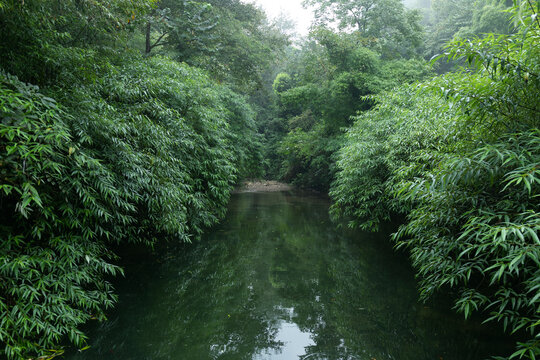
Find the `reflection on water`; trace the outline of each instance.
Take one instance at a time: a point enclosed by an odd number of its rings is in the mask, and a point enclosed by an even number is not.
[[[414,276],[403,254],[395,254],[387,240],[388,233],[372,234],[335,229],[328,217],[328,200],[313,196],[298,196],[287,193],[251,193],[234,195],[226,220],[202,241],[192,246],[173,245],[161,250],[151,259],[140,257],[126,268],[128,277],[119,283],[120,302],[108,321],[89,330],[91,348],[81,353],[70,354],[69,359],[155,360],[159,359],[306,360],[480,360],[493,353],[504,354],[511,350],[512,344],[504,336],[475,322],[465,322],[444,306],[418,304]]]
[[[306,354],[306,347],[315,345],[311,337],[311,333],[302,331],[294,322],[283,321],[280,325],[276,335],[276,339],[281,345],[277,348],[264,349],[260,353],[255,355],[253,359],[260,360],[268,360],[266,359],[278,360],[297,359]],[[290,309],[291,313],[293,313],[294,309]]]

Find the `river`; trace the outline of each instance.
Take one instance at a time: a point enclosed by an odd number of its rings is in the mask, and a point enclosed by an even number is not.
[[[491,355],[509,354],[514,345],[503,334],[475,321],[465,321],[451,310],[449,301],[419,302],[414,275],[405,254],[395,252],[387,239],[391,228],[376,234],[335,228],[328,216],[329,201],[321,196],[288,192],[234,194],[226,219],[199,242],[190,246],[169,244],[150,257],[141,257],[126,266],[127,277],[116,282],[120,300],[107,322],[91,326],[88,330],[90,349],[69,354],[67,359],[157,360],[161,359],[280,360],[481,360]]]

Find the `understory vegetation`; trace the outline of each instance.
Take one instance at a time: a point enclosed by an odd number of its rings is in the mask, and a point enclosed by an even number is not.
[[[91,319],[103,320],[117,299],[110,279],[124,272],[113,249],[132,242],[151,249],[159,241],[192,242],[224,216],[231,190],[243,179],[261,177],[289,182],[301,187],[330,193],[332,218],[352,226],[376,232],[386,220],[405,219],[393,238],[398,246],[409,251],[418,276],[421,298],[426,300],[439,291],[454,295],[456,309],[467,317],[477,314],[488,322],[496,322],[520,339],[510,359],[540,357],[540,24],[538,0],[419,0],[410,8],[400,0],[304,0],[304,5],[314,9],[315,20],[306,38],[294,37],[290,18],[282,17],[270,21],[257,6],[238,0],[181,1],[177,0],[0,0],[0,208],[0,356],[9,359],[46,359],[61,355],[67,343],[83,349],[87,338],[80,328]]]

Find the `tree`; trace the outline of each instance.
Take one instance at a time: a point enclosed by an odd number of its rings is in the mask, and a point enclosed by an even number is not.
[[[421,29],[419,25],[420,13],[416,10],[406,10],[401,0],[356,0],[352,1],[344,0],[304,0],[304,6],[315,6],[315,19],[320,24],[337,24],[339,29],[352,29],[359,32],[363,37],[372,38],[383,47],[390,43],[395,43],[413,49],[420,45],[421,35]],[[409,49],[407,56],[414,55]]]
[[[6,71],[17,75],[20,80],[30,82],[36,85],[49,84],[55,81],[57,77],[70,71],[68,64],[71,59],[82,56],[79,51],[66,51],[60,54],[66,48],[80,48],[91,44],[96,47],[112,49],[127,43],[128,35],[127,31],[136,19],[143,18],[153,7],[156,0],[143,0],[139,1],[123,0],[117,1],[101,0],[97,1],[87,0],[69,0],[65,1],[43,0],[6,0],[4,7],[0,9],[0,30],[4,40],[0,42],[0,66]]]
[[[229,0],[225,1],[209,0],[204,2],[168,0],[160,0],[158,7],[147,18],[143,28],[145,35],[145,51],[148,55],[155,47],[162,47],[165,54],[173,56],[178,60],[207,70],[219,81],[227,82],[237,90],[246,93],[252,93],[261,86],[263,72],[274,61],[275,57],[267,55],[280,53],[288,43],[288,36],[267,21],[263,12],[252,4],[246,4],[238,0]]]
[[[353,128],[349,130],[345,146],[340,150],[337,179],[332,189],[334,215],[345,217],[351,226],[373,229],[396,212],[406,216],[406,220],[394,237],[400,246],[408,249],[420,282],[421,297],[425,299],[442,290],[454,295],[456,309],[467,318],[477,311],[488,321],[500,322],[507,331],[520,336],[517,348],[510,358],[536,359],[540,353],[538,337],[540,294],[540,204],[538,200],[540,192],[540,103],[539,54],[540,28],[538,2],[516,1],[511,13],[519,30],[514,34],[490,34],[474,39],[456,39],[446,47],[447,56],[464,64],[461,71],[437,77],[412,89],[402,88],[387,95],[377,97],[378,104],[373,110],[357,117]]]
[[[166,0],[162,0],[158,3],[158,7],[147,16],[146,30],[145,37],[146,41],[145,52],[147,55],[154,47],[167,45],[177,48],[180,53],[180,57],[185,60],[190,58],[193,53],[203,52],[212,52],[211,48],[214,38],[210,31],[218,24],[218,19],[210,4],[203,2]]]
[[[425,47],[425,56],[429,59],[443,52],[444,45],[450,41],[457,37],[472,39],[476,37],[483,37],[485,34],[493,32],[503,34],[508,34],[514,31],[509,13],[505,11],[511,6],[511,2],[504,0],[477,0],[473,1],[465,0],[432,0],[432,5],[431,10],[426,15],[429,19],[427,26],[427,35]],[[456,63],[452,61],[447,64],[438,62],[436,66],[439,72],[445,72],[451,69]]]
[[[277,74],[273,85],[277,95],[278,110],[275,119],[268,123],[268,138],[271,142],[267,148],[278,150],[274,157],[275,167],[281,166],[279,171],[273,170],[273,174],[277,173],[284,179],[305,187],[326,191],[334,178],[336,154],[342,144],[343,130],[351,125],[351,116],[370,109],[374,103],[370,96],[400,84],[420,80],[430,72],[425,62],[414,60],[390,60],[382,56],[370,46],[373,40],[364,38],[359,31],[350,33],[333,31],[327,28],[319,27],[311,32],[309,40],[302,48],[292,52],[290,61],[284,69],[284,73]]]
[[[187,242],[197,239],[205,228],[217,222],[224,214],[231,189],[238,177],[256,172],[260,161],[258,139],[255,133],[254,114],[244,97],[211,79],[206,72],[155,54],[143,57],[140,51],[129,48],[131,32],[152,8],[152,1],[42,1],[26,0],[3,2],[0,10],[0,52],[0,176],[0,358],[16,359],[53,357],[62,354],[60,345],[70,343],[82,348],[86,338],[79,326],[93,319],[105,320],[105,311],[115,304],[116,296],[108,278],[121,272],[112,246],[131,242],[150,245],[159,240]],[[8,73],[19,75],[23,81]]]

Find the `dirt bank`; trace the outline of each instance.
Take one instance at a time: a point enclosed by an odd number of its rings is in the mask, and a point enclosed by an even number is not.
[[[287,191],[292,190],[292,186],[288,184],[282,183],[276,181],[266,180],[255,180],[253,181],[246,181],[242,183],[239,187],[235,189],[234,193],[255,192],[272,192]]]

